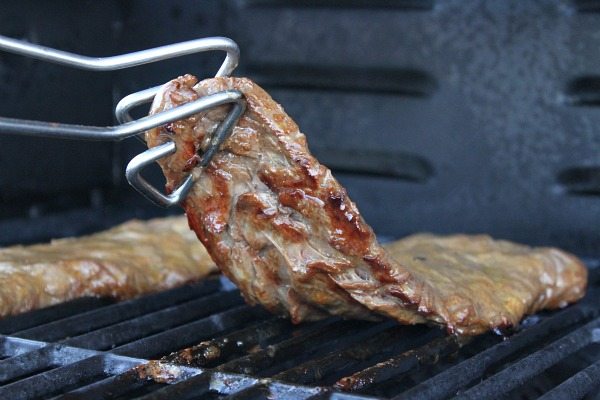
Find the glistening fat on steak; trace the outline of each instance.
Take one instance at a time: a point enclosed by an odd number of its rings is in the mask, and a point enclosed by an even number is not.
[[[0,317],[16,314],[87,296],[113,297],[119,299],[127,299],[143,294],[167,289],[200,279],[217,270],[215,265],[189,228],[185,217],[171,217],[146,221],[130,221],[106,231],[83,237],[54,240],[50,243],[26,246],[14,246],[0,249]]]
[[[445,325],[449,331],[462,334],[477,334],[493,328],[516,325],[524,315],[545,308],[561,307],[582,297],[586,287],[586,270],[578,258],[556,249],[527,247],[482,236],[415,236],[400,241],[384,250],[341,185],[308,151],[305,137],[294,122],[267,93],[250,80],[243,78],[215,78],[198,82],[195,77],[187,75],[167,83],[155,98],[151,113],[156,113],[213,93],[233,89],[242,91],[248,107],[230,137],[204,171],[193,167],[211,135],[228,110],[227,105],[148,132],[145,137],[150,148],[174,139],[178,152],[160,162],[167,181],[167,190],[174,189],[191,170],[197,179],[184,204],[190,225],[222,271],[238,285],[248,302],[262,304],[273,312],[288,315],[295,321],[317,319],[329,314],[363,319],[382,314],[408,324],[431,322]]]

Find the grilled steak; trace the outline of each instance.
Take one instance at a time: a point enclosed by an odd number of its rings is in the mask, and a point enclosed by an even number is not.
[[[147,222],[131,221],[106,231],[85,237],[55,240],[48,244],[9,247],[0,250],[0,316],[15,314],[86,296],[107,296],[124,299],[147,293],[170,288],[201,278],[216,270],[214,264],[193,233],[189,230],[185,216],[151,220]]]
[[[339,287],[329,275],[329,270],[349,265],[350,259],[327,242],[331,224],[324,220],[322,226],[316,226],[321,219],[322,200],[301,189],[305,186],[317,183],[318,174],[326,173],[333,180],[327,169],[318,165],[315,159],[305,158],[314,165],[305,164],[299,165],[289,159],[289,153],[298,150],[298,157],[302,157],[305,149],[304,138],[295,124],[267,94],[248,80],[227,80],[204,81],[207,85],[193,88],[196,79],[188,75],[166,85],[153,104],[154,113],[230,87],[242,88],[247,97],[249,111],[244,114],[231,138],[204,171],[192,170],[197,176],[196,182],[184,204],[190,224],[219,267],[241,290],[248,302],[261,304],[274,313],[287,314],[296,322],[321,318],[330,313],[352,318],[372,318],[372,313]],[[177,141],[177,153],[160,161],[167,180],[167,192],[173,190],[187,174],[189,167],[195,163],[197,151],[205,144],[211,132],[228,111],[224,107],[147,132],[146,139],[151,148],[173,138]],[[296,201],[305,202],[308,214],[314,209],[314,214],[305,217],[290,205]],[[372,236],[371,230],[365,225],[365,234]],[[339,234],[340,243],[345,241],[345,234]],[[331,212],[335,213],[339,206],[331,205]],[[258,107],[265,114],[254,112]],[[277,126],[284,126],[286,130],[279,130]]]
[[[456,236],[445,238],[422,236],[408,238],[385,249],[380,245],[341,185],[308,151],[305,137],[294,122],[267,93],[250,80],[242,78],[213,78],[198,83],[196,77],[185,75],[165,85],[155,99],[151,113],[156,113],[219,91],[233,89],[241,91],[247,100],[247,109],[230,136],[206,169],[194,168],[213,131],[226,114],[228,105],[147,132],[146,141],[151,148],[172,139],[177,143],[177,153],[159,162],[167,180],[167,191],[173,190],[191,171],[196,177],[194,186],[183,204],[190,224],[221,270],[239,286],[248,302],[262,304],[273,312],[289,315],[295,322],[320,318],[328,314],[357,318],[372,318],[375,312],[408,324],[429,322],[445,325],[449,331],[462,334],[476,334],[492,328],[516,325],[523,315],[544,308],[561,307],[582,297],[585,291],[586,269],[575,257],[555,249],[534,249],[481,236]]]
[[[551,248],[534,248],[492,238],[486,235],[454,235],[445,237],[423,234],[411,236],[384,246],[391,258],[408,269],[414,278],[413,282],[407,284],[403,292],[391,294],[404,300],[407,307],[414,307],[423,318],[447,324],[449,329],[463,334],[476,334],[489,329],[516,326],[522,317],[542,309],[562,308],[584,296],[587,274],[585,266],[575,257],[560,250]],[[382,304],[378,311],[394,316],[394,304]],[[412,302],[417,295],[420,302]],[[433,310],[436,315],[428,314]]]

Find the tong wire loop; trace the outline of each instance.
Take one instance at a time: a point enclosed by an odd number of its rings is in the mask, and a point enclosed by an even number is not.
[[[147,166],[161,158],[176,153],[176,145],[172,140],[165,143],[149,149],[133,158],[128,164],[126,170],[126,177],[129,183],[142,195],[157,205],[164,207],[169,207],[179,204],[187,195],[193,184],[194,178],[191,172],[170,195],[165,195],[155,188],[141,176],[141,171]],[[237,91],[226,91],[203,97],[206,101],[203,108],[195,111],[194,113],[212,108],[223,104],[232,103],[233,106],[225,118],[214,131],[210,142],[197,168],[204,168],[208,165],[223,143],[231,133],[238,120],[245,110],[246,103],[241,92]],[[224,93],[230,94],[224,101],[220,95]],[[194,102],[175,108],[179,109]]]
[[[118,122],[122,124],[133,120],[129,112],[133,108],[146,103],[149,103],[160,89],[160,85],[130,94],[122,98],[117,104],[115,108],[115,116]]]

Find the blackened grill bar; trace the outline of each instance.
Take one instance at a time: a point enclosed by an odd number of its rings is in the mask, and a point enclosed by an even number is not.
[[[444,399],[454,392],[474,381],[481,378],[489,367],[516,352],[524,352],[528,347],[532,347],[545,338],[560,330],[583,322],[599,312],[589,304],[578,307],[574,307],[560,312],[553,318],[545,320],[520,333],[515,334],[509,341],[502,342],[449,369],[403,393],[398,398]]]
[[[221,279],[210,278],[200,283],[120,303],[78,301],[54,307],[58,319],[49,321],[46,309],[3,320],[1,327],[5,334],[0,339],[0,398],[21,399],[48,398],[79,399],[109,398],[178,399],[227,396],[234,399],[274,397],[360,399],[373,397],[407,399],[447,399],[459,394],[467,398],[489,398],[505,396],[554,365],[581,349],[599,352],[600,311],[596,305],[600,298],[600,270],[597,261],[590,263],[590,291],[584,300],[564,310],[530,317],[519,331],[505,339],[492,333],[463,342],[436,329],[419,326],[400,326],[389,320],[377,323],[334,319],[295,326],[288,321],[276,318],[259,309],[243,305],[239,294]],[[595,389],[599,363],[591,362],[583,365],[568,378],[541,389],[545,398],[558,398],[565,393],[577,393],[581,398]],[[12,320],[18,321],[17,330],[8,329]],[[40,324],[36,326],[24,325],[25,318]],[[87,326],[88,333],[77,326]],[[161,359],[149,364],[148,359]]]
[[[598,382],[600,382],[600,360],[581,371],[564,382],[550,392],[540,397],[540,400],[558,400],[568,398],[580,398],[589,393],[593,393],[593,389],[598,389]]]
[[[149,314],[160,309],[163,313],[171,307],[178,304],[182,307],[181,303],[187,300],[191,300],[198,296],[214,293],[218,288],[214,280],[207,280],[204,284],[193,287],[187,287],[183,290],[175,294],[166,292],[148,296],[147,302],[128,301],[95,310],[38,326],[13,333],[21,338],[35,338],[39,340],[50,341],[59,340],[63,338],[79,335],[86,332],[95,331],[105,326],[112,325],[122,321],[128,321],[141,314]]]

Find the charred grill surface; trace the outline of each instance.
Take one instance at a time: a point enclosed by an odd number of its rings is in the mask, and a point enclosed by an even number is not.
[[[529,317],[518,330],[505,337],[491,333],[463,341],[426,326],[402,326],[390,320],[380,322],[346,321],[335,318],[296,325],[261,310],[244,305],[239,293],[224,279],[210,278],[199,283],[121,303],[81,300],[0,320],[0,398],[21,399],[53,398],[76,399],[113,399],[136,398],[146,399],[237,398],[244,399],[272,397],[357,399],[370,397],[413,399],[447,399],[461,393],[470,398],[564,398],[565,393],[581,397],[595,393],[599,378],[600,347],[598,343],[600,287],[600,262],[590,262],[590,289],[583,301],[556,312],[547,312]]]

